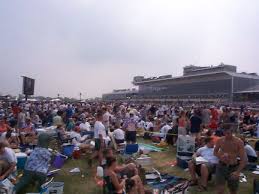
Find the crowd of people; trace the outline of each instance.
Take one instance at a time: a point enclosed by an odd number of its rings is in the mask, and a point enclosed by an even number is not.
[[[179,135],[191,135],[195,140],[197,150],[192,159],[188,164],[191,176],[191,185],[195,185],[198,183],[196,174],[200,176],[199,187],[201,191],[207,190],[207,182],[215,172],[218,193],[224,193],[225,183],[226,181],[231,193],[237,193],[239,180],[239,175],[248,162],[253,163],[257,163],[257,154],[259,151],[259,142],[255,142],[255,149],[246,139],[246,137],[259,137],[259,113],[250,110],[243,106],[239,109],[234,109],[229,106],[200,106],[192,105],[183,107],[178,104],[172,105],[150,104],[114,103],[95,102],[87,103],[41,102],[0,102],[0,181],[15,174],[17,160],[13,150],[26,146],[36,147],[30,156],[25,167],[25,178],[17,188],[19,191],[28,181],[30,175],[37,176],[42,181],[47,171],[34,173],[38,170],[33,168],[34,159],[40,158],[39,153],[42,152],[46,155],[44,166],[50,161],[50,155],[45,146],[39,145],[39,132],[37,129],[47,128],[54,125],[60,141],[71,139],[71,143],[83,151],[92,149],[90,141],[94,138],[94,153],[87,163],[91,166],[93,160],[97,158],[98,164],[105,167],[105,173],[115,192],[118,193],[123,193],[123,189],[128,186],[127,193],[144,193],[144,187],[134,164],[119,166],[116,161],[113,151],[109,149],[111,142],[110,133],[118,144],[124,143],[131,144],[136,143],[138,134],[156,143],[163,142],[173,146],[177,146],[177,139]],[[130,179],[122,176],[118,177],[117,174],[125,170],[134,169],[134,173]],[[209,162],[203,164],[196,164],[195,158],[201,156]]]

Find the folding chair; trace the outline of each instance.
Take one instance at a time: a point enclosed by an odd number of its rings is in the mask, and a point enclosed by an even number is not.
[[[123,153],[124,152],[126,143],[123,143],[117,144],[113,135],[113,133],[109,132],[108,134],[111,140],[111,142],[113,145],[114,149],[118,152]]]

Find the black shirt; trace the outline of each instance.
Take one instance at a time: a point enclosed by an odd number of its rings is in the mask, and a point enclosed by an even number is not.
[[[191,131],[190,129],[191,133],[196,133],[200,132],[200,126],[202,122],[201,118],[195,115],[193,115],[193,117],[192,115],[190,119],[191,125]]]

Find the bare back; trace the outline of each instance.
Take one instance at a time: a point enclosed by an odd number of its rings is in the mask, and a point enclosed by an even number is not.
[[[228,165],[232,165],[237,164],[237,158],[240,157],[240,152],[242,141],[238,138],[233,136],[233,138],[231,139],[227,139],[224,137],[218,140],[219,152],[226,155],[226,161],[222,161],[224,162],[228,164]]]

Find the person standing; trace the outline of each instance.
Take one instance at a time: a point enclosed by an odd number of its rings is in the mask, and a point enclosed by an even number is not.
[[[241,170],[245,167],[247,159],[245,154],[244,143],[238,138],[232,135],[232,125],[228,123],[223,126],[225,136],[219,139],[216,144],[214,151],[214,155],[218,157],[219,159],[219,163],[216,168],[216,177],[217,193],[220,194],[224,194],[225,184],[226,180],[231,194],[237,194],[239,183],[239,177]],[[240,159],[240,161],[237,160],[238,156]]]
[[[126,139],[127,143],[136,143],[136,135],[137,121],[134,116],[134,113],[132,112],[130,112],[130,116],[124,123],[123,127],[126,131]]]
[[[69,119],[70,118],[73,116],[73,109],[72,105],[69,104],[66,110],[66,123]]]
[[[53,123],[53,126],[63,125],[64,122],[63,121],[62,116],[61,118],[62,112],[61,111],[57,111],[59,112],[55,113],[55,115],[52,120],[53,121],[52,125]]]
[[[9,125],[5,122],[5,119],[1,118],[0,119],[0,134],[4,133],[11,129]]]
[[[188,119],[187,119],[185,111],[182,110],[180,114],[180,116],[178,120],[178,135],[186,135],[187,133],[187,131]]]
[[[211,117],[210,121],[209,126],[208,126],[211,130],[216,131],[218,127],[219,120],[220,116],[219,118],[219,113],[215,106],[211,106],[210,111],[211,109]],[[222,120],[223,124],[224,123],[226,122]]]
[[[110,125],[111,116],[112,116],[106,107],[104,108],[103,109],[104,112],[103,117],[103,121],[102,121],[105,127],[106,131],[107,135],[108,134]]]
[[[25,111],[22,109],[20,109],[20,111],[18,115],[17,125],[18,129],[19,129],[23,128],[25,124],[26,116]]]
[[[190,121],[191,127],[190,129],[191,135],[195,137],[195,138],[199,138],[200,137],[200,133],[201,129],[202,120],[198,114],[198,110],[194,110],[194,114],[191,116]]]
[[[210,121],[211,112],[205,105],[202,111],[202,124],[206,126],[207,127],[209,125]]]
[[[96,121],[94,125],[94,129],[95,147],[95,154],[92,156],[94,157],[98,156],[98,160],[100,165],[102,164],[103,157],[102,152],[103,154],[103,149],[105,148],[105,144],[106,132],[105,127],[102,122],[103,118],[103,116],[102,112],[98,112],[96,116]],[[91,162],[90,163],[91,165]]]

